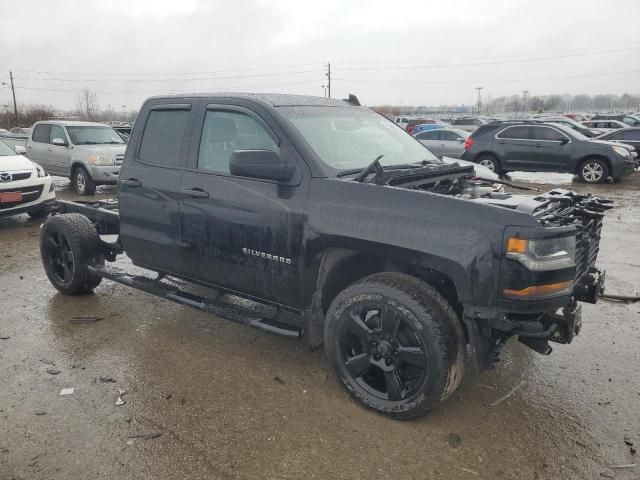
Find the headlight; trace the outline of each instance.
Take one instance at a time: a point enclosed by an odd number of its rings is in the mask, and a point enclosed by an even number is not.
[[[103,165],[114,165],[115,159],[112,157],[100,154],[92,154],[87,158],[87,162],[92,165],[100,166]]]
[[[514,237],[508,238],[506,257],[517,260],[530,270],[539,271],[554,270],[573,267],[575,263],[576,236],[566,236],[566,237],[535,239],[527,239]]]
[[[32,162],[36,168],[37,172],[37,177],[39,178],[48,176],[44,170],[40,165],[35,162]]]
[[[613,149],[616,153],[622,156],[628,157],[630,154],[629,150],[626,149],[621,147],[614,146]]]

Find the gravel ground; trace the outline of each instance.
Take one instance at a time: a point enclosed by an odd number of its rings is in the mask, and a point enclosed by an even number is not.
[[[640,446],[640,305],[605,302],[583,306],[583,331],[570,346],[556,345],[551,356],[541,356],[514,342],[507,346],[497,369],[478,375],[470,367],[461,388],[437,410],[418,421],[396,422],[362,409],[349,399],[334,379],[321,351],[310,353],[301,342],[277,338],[104,280],[92,295],[71,298],[60,295],[48,284],[40,263],[38,246],[39,222],[21,215],[0,220],[0,403],[0,479],[179,478],[304,478],[555,479],[640,478],[640,467],[612,468],[640,463],[627,442]],[[640,173],[619,184],[588,187],[598,195],[617,201],[605,222],[599,265],[607,269],[608,293],[636,294],[640,288]],[[522,175],[513,175],[516,181],[586,189],[566,175]],[[71,198],[66,180],[58,179],[59,198]],[[490,405],[522,382],[521,388],[499,405]],[[98,316],[96,322],[74,323],[73,316]],[[98,190],[98,198],[114,196],[113,187]],[[60,396],[61,388],[75,388],[72,395]],[[124,405],[115,405],[121,389]]]

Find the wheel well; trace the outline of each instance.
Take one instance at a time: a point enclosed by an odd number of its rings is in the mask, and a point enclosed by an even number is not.
[[[86,167],[80,162],[75,162],[73,163],[72,163],[70,171],[71,175],[75,172],[74,171],[78,169],[79,168],[84,168],[86,172]]]
[[[427,268],[420,268],[414,264],[360,253],[354,253],[337,261],[326,275],[321,287],[321,309],[325,315],[332,301],[340,292],[350,285],[363,278],[374,273],[389,272],[405,273],[415,277],[434,287],[452,306],[459,316],[462,312],[462,306],[459,301],[457,292],[454,282],[446,275],[436,270]]]
[[[587,161],[591,159],[597,159],[603,161],[606,165],[609,171],[608,174],[611,175],[612,173],[612,168],[610,160],[606,157],[599,155],[589,155],[585,157],[584,157],[577,162],[576,168],[574,174],[578,174],[582,165]]]
[[[496,161],[500,162],[500,160],[496,154],[490,151],[484,151],[475,155],[474,159],[476,162],[481,158],[484,156],[489,156],[496,160]]]

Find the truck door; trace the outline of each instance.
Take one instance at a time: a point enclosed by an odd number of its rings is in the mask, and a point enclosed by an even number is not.
[[[216,104],[202,106],[198,124],[202,126],[200,134],[192,139],[190,168],[182,177],[180,189],[180,206],[184,267],[193,278],[251,296],[271,300],[288,306],[300,306],[300,277],[304,206],[308,185],[308,176],[304,163],[297,152],[278,128],[263,111],[263,116],[248,108]],[[229,161],[234,150],[272,150],[295,163],[298,167],[293,180],[283,184],[274,181],[231,176],[229,172]]]
[[[48,173],[52,170],[45,157],[45,153],[48,147],[50,132],[50,124],[37,124],[33,130],[31,139],[28,142],[26,147],[27,151],[27,156],[29,159],[39,163]]]
[[[178,192],[183,168],[186,163],[192,122],[190,105],[182,98],[180,104],[163,101],[144,110],[137,121],[119,178],[118,188],[121,240],[128,255],[134,263],[154,270],[182,274],[180,259],[181,245],[180,221],[178,209]]]
[[[50,167],[52,172],[63,175],[70,176],[71,151],[69,148],[69,141],[63,128],[58,125],[51,125],[49,140],[46,151],[47,162]],[[67,145],[53,145],[53,139],[62,139]]]

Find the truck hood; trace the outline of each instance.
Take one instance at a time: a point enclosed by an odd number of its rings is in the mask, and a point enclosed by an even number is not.
[[[0,171],[3,172],[9,171],[32,170],[35,168],[34,163],[27,158],[21,155],[15,155],[11,156],[0,156]]]
[[[124,154],[126,149],[126,144],[119,145],[113,144],[100,144],[96,145],[75,145],[74,148],[77,151],[82,152],[86,152],[89,154],[108,154],[113,155]]]

